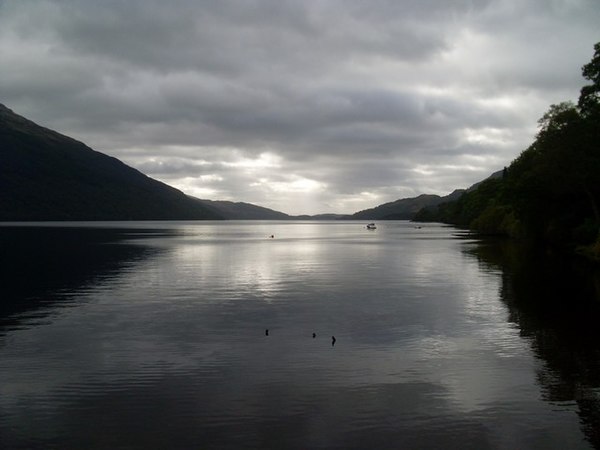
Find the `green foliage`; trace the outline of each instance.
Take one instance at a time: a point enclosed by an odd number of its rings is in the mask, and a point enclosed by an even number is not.
[[[480,215],[471,222],[469,227],[483,234],[502,235],[506,235],[514,237],[518,237],[522,235],[521,224],[510,206],[502,205],[489,205]]]

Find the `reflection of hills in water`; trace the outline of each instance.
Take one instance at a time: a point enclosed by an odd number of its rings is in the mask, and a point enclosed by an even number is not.
[[[143,229],[132,230],[111,228],[34,227],[0,227],[0,269],[3,281],[0,285],[0,330],[7,326],[16,326],[24,317],[45,316],[51,308],[58,306],[73,306],[70,294],[75,290],[94,285],[103,278],[114,276],[126,266],[140,262],[159,251],[158,249],[132,243],[132,239],[150,234],[165,233],[161,230]]]
[[[513,242],[502,241],[498,242],[484,242],[472,251],[482,263],[502,270],[501,298],[509,309],[509,320],[517,324],[523,336],[530,339],[533,351],[544,363],[537,374],[543,397],[546,401],[558,405],[576,402],[583,430],[590,443],[596,448],[600,448],[600,397],[597,392],[600,387],[600,328],[597,321],[600,316],[600,270],[585,261],[571,259],[518,245]]]

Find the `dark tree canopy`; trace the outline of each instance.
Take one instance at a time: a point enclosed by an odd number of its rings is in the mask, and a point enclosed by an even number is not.
[[[600,42],[594,45],[595,52],[591,61],[582,67],[582,73],[584,78],[592,82],[592,84],[584,86],[581,90],[578,106],[584,116],[593,115],[597,118],[600,111]]]

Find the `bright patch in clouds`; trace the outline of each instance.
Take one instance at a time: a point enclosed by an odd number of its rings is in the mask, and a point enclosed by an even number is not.
[[[196,178],[184,178],[178,180],[177,183],[173,183],[173,186],[183,191],[187,194],[197,198],[206,199],[212,198],[216,196],[220,196],[222,200],[231,200],[224,197],[223,193],[218,189],[213,188],[205,185]]]
[[[484,146],[491,146],[500,147],[506,143],[507,139],[510,135],[510,131],[494,128],[472,129],[468,128],[463,131],[463,139],[470,144],[476,144]]]
[[[227,167],[231,167],[243,169],[276,169],[281,167],[280,160],[281,162],[281,158],[271,153],[261,153],[255,158],[240,157],[238,160],[229,162],[223,162],[222,164]]]
[[[301,193],[312,194],[324,191],[327,187],[327,185],[311,179],[305,178],[295,175],[291,175],[284,177],[288,179],[284,181],[277,181],[267,178],[262,178],[250,185],[253,187],[259,187],[273,192],[274,193]]]

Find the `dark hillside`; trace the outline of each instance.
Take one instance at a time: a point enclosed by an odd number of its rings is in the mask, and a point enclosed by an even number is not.
[[[436,206],[443,202],[447,202],[459,197],[463,191],[457,190],[447,196],[441,197],[437,195],[423,194],[413,198],[406,198],[383,204],[376,207],[358,212],[348,217],[348,219],[371,220],[412,220],[419,211],[423,209]]]
[[[291,219],[291,217],[284,213],[267,208],[248,203],[241,202],[203,200],[198,200],[198,201],[216,211],[224,218],[230,220],[284,220]]]
[[[80,220],[135,220],[220,219],[221,215],[209,207],[190,198],[180,191],[145,175],[114,158],[93,150],[82,143],[36,124],[14,113],[0,103],[0,221]]]

